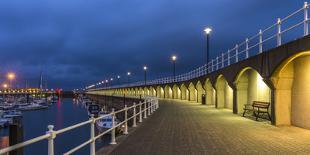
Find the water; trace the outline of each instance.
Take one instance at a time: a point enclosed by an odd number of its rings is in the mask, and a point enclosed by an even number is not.
[[[81,104],[74,103],[72,99],[64,99],[54,104],[49,108],[45,110],[23,112],[24,136],[24,140],[26,140],[45,134],[48,125],[54,125],[54,130],[56,130],[88,120],[88,116],[87,111]],[[90,136],[90,125],[86,125],[76,129],[56,136],[55,143],[55,154],[62,154],[88,140]],[[30,145],[24,148],[24,155],[32,155],[36,154],[40,155],[47,154],[47,140],[46,140]],[[104,139],[100,139],[96,141],[96,147],[97,149],[102,146],[109,142],[109,138],[105,137]],[[89,144],[82,149],[74,154],[89,154]],[[7,129],[1,129],[1,133],[7,133]]]

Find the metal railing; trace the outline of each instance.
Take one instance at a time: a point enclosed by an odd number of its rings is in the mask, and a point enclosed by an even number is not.
[[[275,23],[268,27],[264,29],[259,30],[257,34],[247,38],[242,42],[237,44],[232,48],[228,49],[227,52],[224,52],[206,64],[197,68],[197,69],[190,71],[190,72],[173,77],[173,76],[152,80],[147,81],[146,85],[163,84],[169,83],[186,81],[195,78],[203,76],[238,62],[242,60],[247,59],[252,56],[262,53],[264,49],[264,45],[268,43],[272,43],[272,40],[275,39],[277,43],[273,43],[272,47],[277,47],[282,45],[283,39],[283,35],[288,32],[294,30],[299,27],[303,27],[303,35],[299,37],[308,35],[309,31],[308,24],[309,20],[308,15],[308,11],[309,5],[306,1],[302,8],[283,18],[278,18]],[[141,86],[145,85],[144,81],[140,81],[134,83],[118,85],[93,89],[89,89],[87,90],[109,89],[127,87]],[[288,21],[294,17],[299,19],[299,21],[290,21],[294,23],[290,25]],[[303,15],[302,19],[297,15]],[[92,86],[95,87],[95,85]]]
[[[87,121],[82,122],[62,129],[57,130],[53,130],[54,126],[52,125],[48,125],[48,131],[44,135],[19,143],[12,146],[7,147],[0,150],[0,154],[4,154],[17,149],[22,148],[40,141],[47,140],[48,142],[48,155],[54,155],[54,141],[57,136],[62,134],[66,132],[69,132],[75,129],[90,124],[90,137],[88,140],[64,153],[64,155],[68,155],[74,153],[80,149],[88,145],[90,146],[90,155],[95,155],[96,150],[95,145],[95,141],[99,138],[106,134],[111,133],[111,140],[110,144],[116,144],[116,136],[115,132],[117,127],[124,126],[124,130],[123,134],[128,134],[128,121],[133,119],[133,123],[132,127],[137,127],[137,119],[141,123],[143,119],[148,117],[159,108],[158,98],[154,97],[146,97],[144,101],[137,104],[133,102],[133,105],[129,107],[125,106],[124,108],[117,111],[112,110],[112,112],[108,114],[95,118],[93,116]],[[109,129],[95,136],[95,125],[96,121],[107,117],[112,117],[112,128]],[[121,122],[116,125],[115,120],[116,114],[124,112],[124,121]],[[132,110],[133,112],[132,116],[128,118],[128,110]]]

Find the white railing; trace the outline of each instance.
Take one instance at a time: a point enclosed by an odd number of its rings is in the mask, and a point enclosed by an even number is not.
[[[111,140],[110,144],[116,144],[116,138],[115,131],[117,127],[124,126],[124,130],[123,134],[128,134],[128,121],[132,119],[133,123],[132,127],[137,127],[137,119],[141,123],[143,119],[150,115],[154,112],[159,108],[158,98],[154,97],[146,97],[144,101],[145,102],[133,103],[133,105],[128,108],[126,104],[123,109],[116,111],[115,112],[113,108],[111,113],[101,116],[97,118],[92,117],[87,121],[82,122],[59,130],[53,130],[54,126],[49,124],[48,131],[44,135],[19,143],[12,146],[7,147],[0,150],[0,154],[4,154],[17,149],[22,148],[40,141],[47,140],[48,142],[48,155],[54,155],[54,141],[57,136],[62,134],[66,132],[69,132],[77,128],[90,124],[90,137],[87,141],[64,153],[64,155],[68,155],[74,153],[80,149],[88,145],[90,146],[90,155],[95,155],[96,150],[95,147],[95,141],[99,138],[108,133],[111,133]],[[109,129],[95,136],[95,123],[99,120],[110,116],[112,119],[112,128]],[[114,120],[117,114],[124,112],[124,120],[116,125]],[[133,115],[128,118],[128,110],[133,110]]]
[[[178,75],[174,77],[173,76],[152,80],[146,82],[146,85],[160,84],[164,84],[169,83],[186,81],[195,78],[200,77],[213,72],[230,65],[249,58],[250,57],[261,53],[264,51],[264,47],[267,43],[271,43],[272,39],[276,39],[276,43],[271,47],[277,47],[281,45],[283,41],[282,36],[286,33],[290,31],[294,30],[299,27],[303,27],[303,33],[300,37],[308,35],[309,28],[308,27],[309,18],[308,17],[308,11],[309,5],[306,1],[302,8],[283,18],[278,18],[275,23],[268,27],[262,30],[259,30],[257,34],[247,38],[242,42],[237,44],[232,48],[228,49],[227,52],[223,52],[221,55],[216,57],[206,64],[196,69],[184,74]],[[127,87],[140,86],[145,85],[145,81],[140,81],[134,83],[118,85],[100,88],[94,89],[87,89],[90,90],[107,89]],[[293,18],[298,18],[298,15],[304,15],[299,21],[289,21],[295,23],[291,25],[287,22]],[[286,27],[284,30],[284,25]],[[95,85],[92,86],[95,87]]]

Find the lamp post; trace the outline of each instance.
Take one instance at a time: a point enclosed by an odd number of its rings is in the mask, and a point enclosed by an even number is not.
[[[110,83],[111,87],[112,85],[112,83],[114,79],[112,77],[110,80],[111,85]]]
[[[147,76],[147,68],[148,70],[147,66],[145,66],[143,67],[144,73],[144,84],[146,87],[146,82],[147,78],[146,80]]]
[[[105,80],[106,87],[108,87],[108,80]]]
[[[120,81],[120,76],[118,74],[117,79],[118,86],[120,83],[119,79]]]
[[[176,59],[177,59],[176,55],[173,55],[171,58],[173,65],[173,82],[177,81],[176,80],[175,77],[176,79]]]
[[[130,80],[131,72],[127,72],[127,76],[128,80],[127,78],[128,82],[128,86],[130,82]]]
[[[206,32],[207,38],[207,55],[206,57],[207,61],[207,65],[209,62],[209,50],[210,46],[209,43],[210,34],[212,31],[212,29],[208,27],[204,29],[205,34]]]

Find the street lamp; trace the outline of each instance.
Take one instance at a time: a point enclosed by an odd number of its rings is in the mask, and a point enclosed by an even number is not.
[[[175,82],[176,72],[176,64],[177,56],[175,55],[174,54],[171,58],[173,65],[173,79],[174,77],[173,81]]]
[[[128,86],[130,82],[130,78],[131,72],[127,72],[128,82]]]
[[[7,89],[8,88],[8,84],[5,83],[2,85],[4,89]]]
[[[210,34],[212,31],[212,29],[208,27],[204,29],[205,34],[206,32],[207,38],[207,66],[209,62],[209,47],[210,49],[209,42]]]
[[[147,66],[145,66],[143,67],[144,73],[144,80],[146,86],[146,78],[147,68],[148,70]]]
[[[7,74],[7,78],[8,78],[10,82],[10,86],[13,87],[12,82],[15,78],[16,77],[15,73],[10,72]]]
[[[117,79],[118,85],[120,84],[120,80],[119,82],[120,76],[118,74]]]

